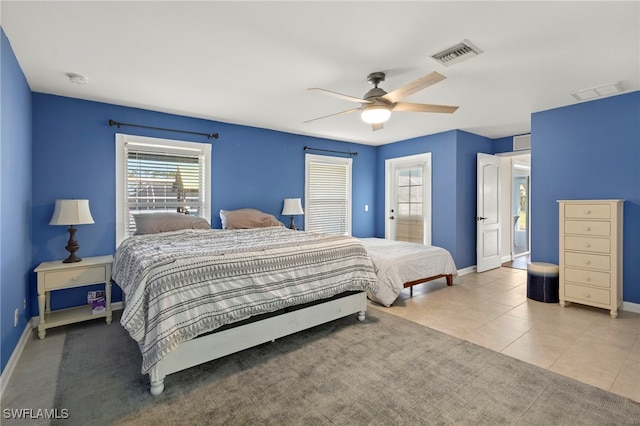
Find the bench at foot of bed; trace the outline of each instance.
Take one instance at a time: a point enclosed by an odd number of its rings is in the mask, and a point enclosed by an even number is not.
[[[441,278],[445,277],[446,278],[447,286],[452,286],[453,282],[453,275],[451,274],[445,275],[441,274],[436,276],[431,277],[417,280],[408,282],[404,284],[404,288],[409,288],[410,290],[410,295],[412,298],[413,294],[413,286],[419,284],[420,284]]]

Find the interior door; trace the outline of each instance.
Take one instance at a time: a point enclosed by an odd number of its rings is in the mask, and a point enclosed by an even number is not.
[[[492,155],[477,153],[477,214],[476,219],[477,227],[477,273],[496,268],[501,266],[500,245],[501,231],[500,214],[500,172],[501,158]]]
[[[386,160],[385,164],[386,170],[386,176],[385,207],[386,211],[385,230],[385,238],[394,240],[412,242],[429,245],[431,244],[431,160],[430,153]]]

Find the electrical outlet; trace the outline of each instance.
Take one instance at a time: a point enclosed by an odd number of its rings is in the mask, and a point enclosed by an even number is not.
[[[17,327],[19,318],[19,309],[15,309],[14,316],[14,327]]]

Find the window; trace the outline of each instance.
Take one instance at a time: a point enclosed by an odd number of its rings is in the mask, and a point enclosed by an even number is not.
[[[352,159],[309,154],[305,155],[305,231],[351,235],[351,191]]]
[[[135,232],[134,214],[145,212],[177,212],[202,217],[210,221],[210,178],[211,144],[189,142],[116,134],[116,247],[123,240]]]

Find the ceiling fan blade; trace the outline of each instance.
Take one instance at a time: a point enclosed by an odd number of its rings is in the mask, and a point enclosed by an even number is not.
[[[414,81],[404,85],[382,96],[382,98],[392,103],[394,103],[408,96],[426,88],[447,78],[445,76],[434,71]]]
[[[339,93],[324,89],[318,88],[309,88],[308,90],[326,94],[335,97],[345,100],[353,102],[362,103],[371,103],[373,102],[369,101],[351,96]]]
[[[372,126],[372,130],[375,131],[383,129],[383,123],[373,123]]]
[[[304,123],[306,123],[326,118],[336,116],[342,115],[354,112],[359,111],[362,109],[360,108],[355,108],[351,109],[336,113],[316,118],[304,121]]]
[[[396,103],[392,109],[393,111],[416,112],[444,113],[453,113],[460,107],[456,106],[439,105],[429,104],[411,103],[401,102]]]

